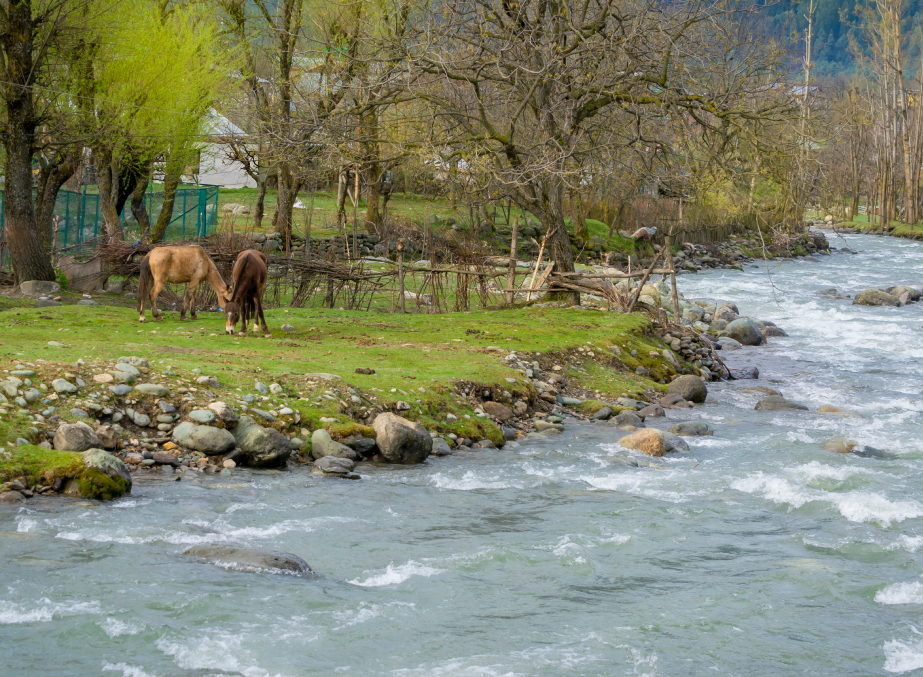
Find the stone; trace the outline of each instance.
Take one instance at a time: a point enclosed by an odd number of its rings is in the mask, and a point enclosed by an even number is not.
[[[348,459],[352,461],[357,461],[361,458],[360,454],[353,449],[332,439],[327,431],[323,429],[318,429],[313,432],[311,439],[312,445],[312,455],[316,460],[327,456],[331,456]]]
[[[379,452],[374,439],[365,437],[360,435],[354,435],[341,442],[358,453],[360,457],[369,457]]]
[[[232,459],[227,459],[222,462],[222,467],[225,468],[231,469],[236,467],[236,462]]]
[[[22,282],[20,285],[20,292],[25,296],[33,297],[54,295],[61,291],[61,287],[57,282],[36,280]]]
[[[310,380],[338,381],[342,381],[341,377],[337,375],[328,373],[306,373],[304,375],[305,379]]]
[[[172,435],[173,442],[180,446],[202,452],[208,455],[223,455],[235,447],[236,442],[234,436],[226,430],[192,423],[187,421],[180,424],[174,428]]]
[[[271,394],[278,395],[283,393],[284,391],[283,387],[277,383],[272,383],[269,387],[269,391]]]
[[[329,474],[344,475],[352,471],[356,465],[351,459],[332,456],[325,456],[314,461],[313,467],[325,473]]]
[[[506,421],[513,417],[513,410],[499,402],[487,401],[482,406],[483,411],[492,417],[500,421]]]
[[[59,426],[55,433],[53,440],[54,448],[60,451],[69,451],[82,452],[92,448],[102,447],[102,443],[91,427],[85,423],[81,422],[72,424],[64,423]]]
[[[181,464],[176,455],[160,452],[151,452],[151,459],[155,461],[155,463],[162,465],[166,465],[174,467],[179,467]]]
[[[62,305],[62,304],[56,301],[49,299],[40,299],[35,302],[35,307],[39,308],[58,307]]]
[[[433,440],[431,455],[441,457],[450,455],[453,453],[451,448],[445,440],[441,437],[432,438]]]
[[[748,318],[739,318],[728,324],[725,330],[731,338],[746,346],[756,346],[763,343],[763,337],[761,331],[753,321]]]
[[[629,410],[623,410],[613,417],[609,419],[611,423],[617,427],[622,427],[631,426],[635,428],[644,428],[645,426],[643,418],[633,411]]]
[[[277,551],[267,551],[224,545],[196,545],[184,551],[184,555],[201,559],[220,567],[226,569],[251,573],[270,573],[296,575],[313,575],[313,571],[307,563],[301,558],[291,554]]]
[[[82,456],[84,464],[87,468],[98,470],[113,478],[120,478],[126,481],[128,486],[128,490],[130,490],[132,483],[131,475],[126,464],[118,458],[99,448],[93,448],[83,452]]]
[[[69,410],[72,416],[79,418],[88,418],[89,414],[85,410],[77,408],[73,408]]]
[[[857,446],[857,444],[854,440],[848,439],[844,436],[836,436],[827,440],[822,443],[822,449],[835,453],[852,453]]]
[[[758,402],[755,407],[756,410],[767,410],[771,411],[792,410],[809,410],[806,406],[792,402],[779,395],[772,395]]]
[[[237,415],[231,407],[224,402],[218,401],[207,405],[208,410],[214,413],[217,418],[224,423],[226,427],[230,428],[236,425],[238,421]]]
[[[731,307],[727,304],[724,304],[716,310],[713,316],[713,321],[722,321],[729,323],[739,319],[739,314],[735,307]]]
[[[100,373],[102,374],[97,374],[93,376],[93,381],[97,383],[109,383],[113,382],[114,378],[111,374],[107,373]]]
[[[117,448],[119,437],[118,433],[109,426],[98,426],[95,431],[95,433],[100,442],[100,445],[106,450],[113,450]]]
[[[137,411],[133,409],[126,409],[126,414],[133,423],[140,427],[148,427],[151,423],[151,418],[142,412]]]
[[[688,443],[679,436],[670,432],[663,432],[665,447],[665,453],[678,452],[689,452],[690,450]]]
[[[149,362],[145,359],[134,356],[125,356],[118,358],[117,363],[121,363],[128,364],[135,367],[140,368],[149,368]]]
[[[132,392],[132,387],[128,385],[117,385],[115,386],[108,386],[108,389],[115,395],[121,397],[127,395]]]
[[[777,326],[769,324],[767,324],[761,328],[761,333],[766,337],[787,337],[788,335],[784,330]]]
[[[482,439],[472,445],[472,448],[479,449],[497,449],[497,447],[491,440],[487,439]]]
[[[853,305],[873,306],[888,306],[897,307],[901,305],[898,297],[883,291],[876,289],[867,289],[857,294],[854,299]]]
[[[680,403],[684,403],[687,401],[679,394],[675,393],[671,393],[660,398],[660,402],[661,406],[666,407],[671,407],[676,405]]]
[[[609,406],[604,406],[595,412],[591,417],[592,420],[597,420],[604,421],[609,419],[612,415],[612,410]]]
[[[830,405],[822,405],[817,409],[818,413],[830,413],[839,415],[843,417],[855,417],[858,415],[853,412],[836,406]]]
[[[78,301],[76,305],[81,306],[99,306],[99,303],[90,299],[83,299]]]
[[[684,375],[677,378],[670,383],[667,390],[668,394],[675,394],[679,395],[685,400],[696,403],[702,403],[706,400],[708,391],[704,381],[696,375]]]
[[[541,420],[533,421],[533,426],[537,432],[545,432],[551,430],[559,432],[563,432],[563,426],[559,424],[556,424]]]
[[[23,502],[25,498],[22,494],[17,491],[3,491],[0,495],[0,503],[11,504]]]
[[[897,286],[889,291],[890,295],[900,298],[906,293],[908,296],[909,302],[918,302],[921,298],[921,292],[909,286]]]
[[[667,447],[665,437],[661,431],[651,428],[646,428],[629,434],[619,440],[619,444],[625,448],[643,452],[652,456],[661,457],[666,451]]]
[[[383,458],[387,461],[393,463],[417,463],[425,461],[432,449],[432,439],[423,426],[391,413],[382,413],[377,416],[373,423],[373,428],[376,434],[376,443]]]
[[[295,327],[289,324],[283,324],[280,328],[281,331],[287,333],[296,331]]]
[[[29,388],[24,391],[23,396],[24,399],[27,403],[32,404],[39,401],[42,397],[42,393],[38,390],[34,388]]]
[[[561,397],[561,404],[568,406],[576,406],[582,404],[583,400],[577,398],[569,397]]]
[[[737,369],[728,369],[732,380],[744,380],[759,379],[759,371],[757,367],[754,366]]]
[[[51,385],[55,392],[60,393],[69,394],[76,393],[78,390],[77,386],[64,379],[60,378],[52,381]]]
[[[258,381],[255,384],[255,389],[260,393],[264,395],[268,395],[269,391],[266,385]]]
[[[213,411],[206,409],[197,409],[189,412],[188,417],[190,420],[200,424],[209,424],[216,420],[216,416]]]
[[[275,429],[261,427],[251,416],[241,416],[232,433],[236,444],[243,452],[239,458],[235,457],[235,461],[239,464],[255,467],[270,467],[284,465],[292,453],[292,447],[287,437]]]
[[[638,411],[639,415],[644,418],[659,417],[665,417],[665,412],[662,406],[658,404],[652,404]]]
[[[267,421],[271,423],[275,421],[275,417],[270,413],[253,407],[250,411],[254,414]]]
[[[669,430],[670,433],[680,436],[709,436],[713,435],[713,430],[707,423],[695,421],[684,421],[674,424]]]
[[[170,394],[168,389],[163,386],[155,384],[146,383],[134,386],[135,391],[147,396],[156,397],[166,397]]]

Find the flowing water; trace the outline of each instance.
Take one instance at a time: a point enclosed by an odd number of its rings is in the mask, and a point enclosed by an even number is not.
[[[923,438],[920,434],[923,305],[872,309],[818,296],[817,289],[833,286],[850,295],[870,286],[923,283],[923,245],[903,240],[847,236],[856,253],[828,257],[680,278],[686,296],[733,300],[745,314],[776,321],[791,337],[727,354],[732,366],[758,365],[762,383],[811,408],[830,403],[856,412],[854,419],[810,412],[756,412],[752,380],[712,385],[704,407],[668,412],[670,420],[701,419],[715,427],[714,437],[688,438],[691,452],[662,459],[641,458],[617,447],[615,430],[606,425],[570,424],[566,434],[540,445],[460,454],[405,468],[361,467],[362,481],[318,480],[303,470],[204,476],[201,483],[161,481],[138,485],[132,495],[109,505],[41,498],[0,514],[0,673],[14,675],[218,676],[394,675],[410,677],[520,675],[880,675],[923,670]],[[320,575],[313,579],[243,573],[188,560],[179,554],[191,544],[222,543],[292,552],[305,558]],[[820,442],[841,433],[886,453],[865,457],[824,452]]]

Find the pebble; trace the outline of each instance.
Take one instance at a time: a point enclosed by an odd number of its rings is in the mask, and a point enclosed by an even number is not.
[[[255,389],[260,393],[264,395],[268,395],[269,391],[266,385],[258,381],[255,384]]]
[[[276,383],[272,383],[269,387],[269,392],[276,395],[283,394],[284,390],[280,384]]]
[[[163,386],[155,384],[146,383],[146,384],[135,385],[134,390],[143,394],[158,397],[165,397],[169,395],[169,390]]]
[[[205,409],[192,410],[188,415],[189,419],[202,424],[208,424],[214,421],[216,417],[213,411]]]
[[[286,416],[290,416],[294,414],[294,410],[288,407],[284,407],[279,410],[279,414],[282,415]]]
[[[111,392],[117,396],[121,397],[129,394],[132,390],[131,386],[125,385],[118,385],[114,386],[109,386],[108,388]]]
[[[93,376],[93,380],[98,383],[110,383],[115,379],[112,375],[108,373],[100,373],[102,374],[97,374]]]
[[[76,385],[72,384],[64,379],[59,379],[52,380],[52,386],[54,390],[58,393],[76,393],[78,389]]]
[[[263,418],[268,421],[272,422],[276,419],[268,412],[254,408],[252,407],[251,412]]]

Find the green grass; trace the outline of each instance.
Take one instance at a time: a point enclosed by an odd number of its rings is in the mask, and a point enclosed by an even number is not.
[[[0,454],[0,482],[21,478],[25,479],[28,486],[39,484],[50,485],[58,478],[78,478],[85,470],[81,455],[71,452],[50,450],[31,445],[12,446],[4,439],[0,444],[7,450]],[[4,428],[0,424],[0,432]]]
[[[287,395],[256,406],[264,409],[288,405],[301,413],[303,427],[312,430],[323,426],[340,439],[354,432],[369,433],[354,420],[361,406],[389,410],[400,400],[412,407],[401,414],[434,431],[499,441],[502,433],[490,420],[474,416],[473,404],[458,394],[459,385],[513,394],[513,398],[535,399],[533,385],[503,360],[510,351],[539,360],[544,370],[559,365],[573,386],[595,394],[596,399],[638,394],[656,382],[631,374],[639,363],[651,369],[652,378],[668,380],[673,373],[666,362],[647,354],[664,346],[650,333],[648,320],[642,316],[568,309],[530,308],[435,315],[386,314],[317,309],[274,309],[265,314],[275,338],[224,336],[224,316],[203,312],[197,321],[180,323],[177,313],[165,313],[165,322],[139,324],[135,310],[100,295],[98,307],[16,308],[0,313],[0,368],[8,369],[19,362],[32,362],[38,374],[33,380],[48,383],[65,369],[82,377],[93,388],[92,375],[103,370],[104,362],[129,354],[148,359],[155,374],[171,366],[174,374],[193,380],[195,367],[222,383],[213,393],[231,402],[254,389],[254,381],[281,384]],[[334,373],[345,381],[311,386],[303,374],[317,372]],[[616,344],[622,349],[624,366],[604,348]],[[352,404],[346,388],[355,389],[363,405]],[[287,322],[297,330],[284,335],[278,328]],[[375,375],[355,374],[356,368],[373,368]],[[65,417],[69,406],[59,404],[58,413]],[[82,357],[87,365],[79,369],[73,364]],[[335,418],[336,423],[321,423],[321,417]],[[323,397],[327,390],[336,393],[332,400]],[[47,346],[49,340],[61,343],[63,347]],[[0,415],[0,425],[10,419]],[[636,348],[636,359],[627,355]],[[447,421],[448,412],[458,417]]]

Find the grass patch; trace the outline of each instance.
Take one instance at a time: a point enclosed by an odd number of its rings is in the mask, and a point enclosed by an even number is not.
[[[7,481],[24,478],[28,487],[35,484],[50,485],[57,479],[66,479],[79,477],[84,471],[85,467],[81,456],[75,453],[45,449],[34,445],[9,446],[4,453],[0,453],[0,480]]]

